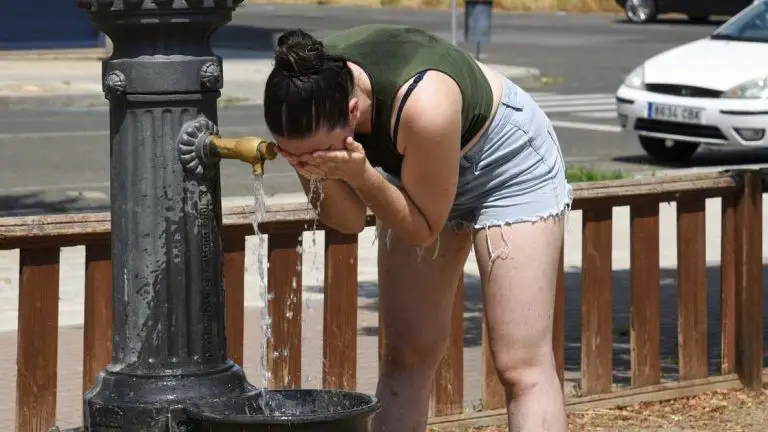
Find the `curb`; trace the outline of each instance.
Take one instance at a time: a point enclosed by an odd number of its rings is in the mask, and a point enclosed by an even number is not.
[[[61,94],[49,95],[3,95],[0,90],[0,107],[11,108],[65,108],[88,110],[89,109],[107,109],[110,105],[102,92]],[[232,94],[222,93],[219,99],[219,109],[229,106],[258,106],[262,105],[260,101],[245,99],[241,99],[233,90]]]
[[[0,107],[27,108],[56,107],[87,108],[94,108],[109,107],[103,93],[77,93],[75,94],[51,95],[11,95],[5,96],[0,94]]]
[[[0,60],[5,61],[24,61],[47,60],[102,60],[109,56],[110,52],[107,48],[103,48],[61,49],[39,50],[0,50]]]

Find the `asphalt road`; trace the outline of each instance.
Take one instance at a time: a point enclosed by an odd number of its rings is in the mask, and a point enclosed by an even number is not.
[[[634,137],[618,133],[613,111],[613,93],[627,72],[651,55],[705,35],[717,25],[669,21],[639,26],[627,24],[611,16],[511,14],[494,15],[493,42],[482,48],[483,60],[494,63],[539,67],[545,75],[555,77],[560,84],[529,89],[554,122],[567,163],[608,169],[651,170],[662,168],[653,165],[644,157]],[[104,108],[74,109],[42,107],[4,108],[0,116],[0,215],[81,210],[104,210],[108,207],[109,153],[107,112]],[[237,10],[233,24],[223,30],[229,39],[242,35],[242,47],[268,49],[283,29],[301,27],[320,35],[365,22],[398,22],[425,28],[450,39],[450,16],[448,12],[324,7],[282,7],[255,5]],[[260,106],[227,106],[220,110],[220,129],[224,136],[267,135]],[[249,167],[240,162],[224,161],[222,165],[222,190],[224,197],[244,197],[252,194],[252,179]],[[268,194],[300,191],[294,172],[284,161],[276,161],[267,165],[265,187]],[[710,166],[724,164],[768,162],[768,154],[750,153],[704,153],[694,158],[693,165]]]
[[[614,92],[624,76],[647,57],[682,43],[707,35],[716,27],[717,23],[694,24],[686,20],[665,20],[658,23],[638,26],[626,23],[622,16],[513,13],[497,12],[492,17],[492,42],[481,48],[481,59],[493,63],[538,67],[546,74],[565,80],[554,90],[575,93]],[[218,37],[230,40],[241,34],[242,47],[269,48],[283,30],[299,27],[320,36],[363,23],[394,23],[414,26],[431,31],[447,39],[451,38],[450,15],[449,11],[356,8],[346,7],[249,5],[236,11],[232,23]],[[474,53],[475,46],[463,44],[463,13],[458,18],[458,39],[464,48]],[[258,34],[248,31],[253,25],[262,30]]]

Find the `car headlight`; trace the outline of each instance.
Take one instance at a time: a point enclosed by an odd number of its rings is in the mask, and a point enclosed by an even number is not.
[[[728,90],[722,94],[722,97],[727,98],[756,99],[768,99],[768,77],[764,77],[748,81],[733,88]]]
[[[624,81],[624,85],[631,88],[638,89],[645,89],[644,74],[644,64],[635,69],[629,74],[626,77]]]

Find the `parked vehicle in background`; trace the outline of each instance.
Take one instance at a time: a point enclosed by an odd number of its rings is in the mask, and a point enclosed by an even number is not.
[[[693,21],[706,21],[709,17],[714,15],[733,16],[755,1],[753,0],[616,0],[618,5],[623,8],[629,21],[636,23],[643,23],[653,21],[661,14],[674,13],[686,14]]]
[[[768,126],[768,1],[763,0],[753,4],[715,30],[710,36],[663,52],[647,60],[628,75],[616,94],[617,114],[621,127],[626,131],[638,136],[642,148],[654,159],[664,162],[686,162],[701,145],[714,146],[767,147],[766,130]]]

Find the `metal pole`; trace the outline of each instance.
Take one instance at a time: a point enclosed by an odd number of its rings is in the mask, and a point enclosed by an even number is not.
[[[86,431],[168,431],[170,409],[244,393],[250,389],[240,368],[227,359],[223,295],[220,186],[218,166],[211,167],[204,176],[188,176],[178,158],[177,136],[184,123],[201,117],[217,123],[217,102],[223,82],[221,59],[210,48],[210,34],[231,20],[232,12],[242,0],[77,0],[98,28],[109,36],[114,45],[113,55],[103,62],[103,87],[110,106],[111,190],[113,289],[113,358],[83,400]]]
[[[451,0],[451,40],[453,45],[456,46],[457,44],[457,0]]]

